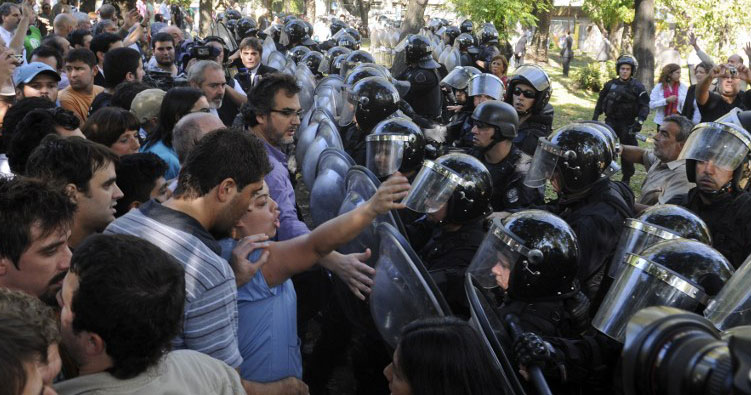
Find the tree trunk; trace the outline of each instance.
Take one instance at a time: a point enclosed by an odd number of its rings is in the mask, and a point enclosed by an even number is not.
[[[654,82],[655,52],[655,33],[654,10],[654,0],[635,0],[634,37],[634,54],[639,65],[636,75],[636,78],[644,84],[648,92],[652,89]]]
[[[403,21],[399,39],[400,41],[409,34],[417,33],[424,24],[424,14],[428,1],[429,0],[410,0]]]
[[[538,20],[538,25],[533,37],[532,42],[536,49],[536,56],[538,61],[547,62],[548,60],[549,37],[550,29],[552,4],[550,0],[545,0],[538,3],[543,7],[536,7],[534,14]]]
[[[371,3],[370,5],[370,0],[357,0],[358,9],[362,24],[362,25],[367,31],[368,25],[368,14],[370,9]]]
[[[199,5],[199,30],[202,37],[209,35],[212,19],[213,4],[213,0],[200,0]]]

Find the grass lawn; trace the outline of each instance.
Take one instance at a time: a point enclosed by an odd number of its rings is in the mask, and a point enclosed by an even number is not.
[[[562,65],[560,61],[560,57],[551,50],[548,63],[538,63],[542,68],[546,70],[552,81],[553,90],[550,102],[555,110],[555,115],[553,125],[554,130],[575,121],[591,119],[593,114],[597,99],[598,93],[578,88],[573,77],[579,69],[596,60],[589,57],[577,56],[572,60],[569,77],[562,76]],[[640,165],[636,165],[636,171],[629,184],[638,198],[641,192],[640,188],[646,174],[646,169]],[[653,112],[644,124],[643,134],[651,136],[656,128],[652,122]],[[651,148],[651,143],[639,142],[640,146],[647,148]],[[546,192],[546,197],[555,198],[549,187]],[[620,173],[614,179],[620,180]],[[604,120],[604,115],[600,115],[600,120]]]

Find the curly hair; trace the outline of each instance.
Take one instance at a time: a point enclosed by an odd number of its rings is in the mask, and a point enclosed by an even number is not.
[[[11,314],[17,316],[28,324],[28,329],[33,331],[46,341],[47,345],[59,343],[61,339],[60,332],[52,309],[41,302],[41,300],[24,292],[12,290],[0,287],[0,312]],[[45,353],[42,358],[42,362],[47,362],[47,354]]]
[[[679,65],[674,63],[671,63],[664,66],[661,71],[658,82],[659,82],[665,85],[670,83],[670,75],[674,72],[681,69]],[[675,80],[671,82],[676,82]]]
[[[79,286],[72,297],[71,309],[74,314],[72,328],[75,333],[86,331],[98,334],[106,344],[106,353],[112,360],[113,366],[107,371],[118,379],[128,379],[136,376],[155,364],[171,348],[171,340],[179,334],[184,313],[185,291],[185,275],[182,266],[170,255],[146,240],[127,235],[107,235],[97,234],[88,238],[76,250],[71,262],[70,272],[78,276]]]

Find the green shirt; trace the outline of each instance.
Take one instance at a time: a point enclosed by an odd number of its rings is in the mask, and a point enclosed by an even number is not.
[[[25,36],[24,41],[24,47],[26,51],[27,61],[30,61],[32,51],[41,45],[42,35],[40,31],[37,27],[33,26],[29,26],[30,33]]]

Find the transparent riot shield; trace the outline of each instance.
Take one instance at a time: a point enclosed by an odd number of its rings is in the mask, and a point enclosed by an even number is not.
[[[403,327],[418,319],[450,315],[450,308],[415,252],[399,231],[390,224],[383,223],[378,225],[377,232],[379,240],[379,256],[376,266],[376,274],[370,297],[370,311],[375,324],[384,341],[392,347],[396,347]]]
[[[343,145],[337,128],[332,128],[330,124],[325,122],[317,124],[318,126],[315,139],[304,154],[301,170],[302,172],[303,181],[307,188],[311,189],[316,177],[317,164],[321,154],[325,149],[330,147],[334,148],[343,149]]]
[[[337,216],[340,206],[344,199],[346,191],[344,180],[349,169],[355,165],[354,160],[347,154],[343,151],[337,148],[326,148],[321,154],[317,166],[316,178],[310,191],[310,213],[315,227]]]

